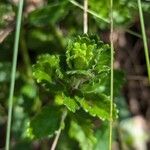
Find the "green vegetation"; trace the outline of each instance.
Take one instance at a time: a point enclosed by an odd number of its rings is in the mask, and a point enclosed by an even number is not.
[[[143,38],[145,50],[146,62],[144,56],[144,66],[147,61],[147,70],[143,70],[145,77],[149,71],[149,57],[148,46],[149,38],[146,39],[146,32],[148,29],[148,21],[144,21],[144,17],[150,17],[150,4],[148,1],[126,0],[115,0],[110,9],[110,0],[88,0],[88,33],[83,35],[83,24],[85,23],[83,19],[83,1],[79,0],[51,0],[31,2],[20,0],[20,4],[3,0],[0,3],[0,47],[1,51],[0,60],[0,133],[4,126],[6,132],[2,133],[3,139],[0,134],[0,148],[19,150],[30,149],[28,150],[37,149],[46,150],[51,148],[51,150],[74,150],[78,149],[85,150],[97,150],[101,149],[106,150],[111,149],[114,141],[124,146],[124,144],[130,147],[134,148],[134,140],[130,137],[125,141],[121,136],[120,123],[125,118],[130,117],[131,112],[128,109],[125,99],[127,97],[125,91],[123,95],[121,90],[128,78],[128,72],[120,68],[117,54],[123,50],[128,50],[128,44],[126,39],[124,46],[120,46],[116,35],[120,30],[124,36],[130,36],[129,41],[132,44],[134,40]],[[134,26],[138,25],[139,30]],[[113,38],[109,37],[110,32]],[[142,26],[142,32],[139,31]],[[140,16],[138,21],[139,11]]]

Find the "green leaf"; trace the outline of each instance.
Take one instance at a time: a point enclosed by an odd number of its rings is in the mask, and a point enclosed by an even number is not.
[[[76,97],[76,99],[80,104],[80,105],[83,109],[83,110],[91,115],[91,116],[96,117],[96,116],[102,120],[110,120],[110,101],[108,96],[101,94],[102,95],[98,94],[90,93],[89,95],[85,96],[85,98]],[[118,110],[117,111],[115,104],[114,107],[113,118],[117,118]]]
[[[99,73],[106,71],[108,72],[110,69],[110,59],[111,61],[110,52],[110,46],[108,44],[104,44],[99,48],[100,49],[95,52],[95,58],[96,56],[95,60],[96,66],[95,68],[98,72]]]
[[[99,93],[97,94],[103,93],[109,96],[110,94],[110,71],[106,71],[102,72],[90,81],[90,83],[86,83],[81,86],[80,85],[80,89],[83,94],[90,93]],[[118,70],[114,70],[114,97],[116,97],[119,93],[121,89],[123,84],[125,81],[124,77],[124,73],[123,72]]]
[[[88,83],[86,83],[81,86],[80,85],[80,89],[83,94],[86,93],[84,94],[89,93],[100,93],[98,94],[102,93],[105,93],[107,96],[107,94],[110,95],[110,92],[108,91],[109,87],[107,86],[110,86],[105,84],[110,82],[110,73],[108,72],[100,72],[102,73],[98,73],[100,74],[94,77],[96,78],[90,79],[92,80]]]
[[[77,111],[75,110],[78,110],[80,108],[76,102],[75,99],[68,97],[63,94],[58,94],[60,95],[56,95],[55,98],[55,103],[59,105],[65,105],[68,109],[74,113]]]
[[[69,41],[68,46],[66,52],[66,61],[68,65],[68,67],[72,70],[67,71],[67,73],[72,74],[82,74],[84,75],[87,71],[88,75],[92,76],[96,75],[102,72],[108,72],[110,69],[110,47],[108,44],[104,44],[101,40],[100,42],[97,37],[92,35],[81,35],[83,36],[79,36]]]
[[[59,4],[55,4],[51,5],[50,4],[42,8],[36,10],[30,13],[29,17],[28,20],[29,18],[29,23],[36,26],[44,26],[50,24],[55,24],[67,14],[68,10],[68,9],[67,5],[68,1],[63,1],[65,2],[60,2]]]
[[[103,122],[99,128],[95,133],[96,139],[97,139],[97,143],[95,145],[93,150],[108,150],[109,148],[109,140],[108,142],[109,136],[109,124],[104,122]]]
[[[52,82],[51,76],[47,73],[41,70],[42,69],[37,69],[39,68],[41,67],[37,65],[33,67],[35,68],[33,69],[36,69],[36,70],[33,74],[34,77],[37,78],[37,82],[40,83],[42,81]]]
[[[96,44],[95,37],[86,35],[82,35],[84,36],[79,36],[73,39],[68,42],[68,45],[66,53],[67,60],[66,60],[68,65],[70,69],[79,70],[85,70],[89,68],[91,63],[92,63],[92,62],[94,55],[93,51],[95,50],[97,45]]]
[[[69,97],[63,97],[64,99],[64,104],[70,111],[74,112],[79,109],[79,107],[77,103],[76,104],[75,100]]]
[[[119,92],[120,92],[123,85],[125,83],[124,72],[123,72],[119,70],[114,70],[114,97],[118,96]],[[106,72],[108,73],[102,73],[100,76],[101,80],[100,80],[99,84],[104,86],[105,88],[106,89],[102,92],[109,96],[110,94],[110,72]]]
[[[92,124],[91,122],[83,122],[85,123],[81,125],[81,124],[77,122],[72,120],[70,126],[69,133],[70,137],[71,137],[78,141],[79,143],[79,147],[80,145],[81,150],[93,150],[93,146],[96,141],[96,139],[93,135]]]
[[[38,138],[42,138],[48,136],[52,136],[59,127],[61,115],[59,109],[57,107],[51,106],[47,106],[43,108],[30,122],[28,130],[30,132],[28,132],[30,137]]]
[[[58,77],[59,79],[63,78],[63,74],[61,72],[59,62],[60,62],[59,57],[58,55],[54,55],[44,54],[39,56],[36,64],[34,65],[33,66],[33,76],[37,79],[37,83],[38,81],[39,83],[43,81],[45,81],[49,83],[53,83]]]

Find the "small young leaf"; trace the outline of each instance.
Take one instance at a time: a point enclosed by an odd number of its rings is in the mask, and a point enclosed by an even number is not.
[[[42,55],[38,58],[37,62],[33,67],[33,75],[37,80],[37,82],[40,82],[45,81],[49,83],[54,83],[55,79],[60,78],[60,79],[63,78],[63,75],[60,70],[59,60],[59,56],[58,55],[54,55],[45,54],[43,55]]]
[[[74,113],[77,112],[75,111],[79,109],[79,107],[77,103],[76,103],[75,99],[68,97],[63,94],[59,95],[56,95],[55,100],[56,104],[62,105],[62,104],[66,106],[68,109]]]
[[[64,104],[70,111],[74,112],[79,109],[79,107],[75,100],[69,97],[63,97],[64,99]]]
[[[94,50],[96,50],[96,45],[97,47],[95,39],[94,40],[93,36],[84,35],[82,36],[78,36],[77,38],[73,38],[75,39],[69,41],[66,53],[67,60],[66,60],[68,65],[70,69],[79,70],[86,70],[90,68],[91,66],[92,61],[94,56]]]

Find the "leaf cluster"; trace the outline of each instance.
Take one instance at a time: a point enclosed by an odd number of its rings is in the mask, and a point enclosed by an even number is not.
[[[28,127],[30,137],[40,138],[44,136],[52,136],[55,131],[59,127],[51,128],[52,122],[47,126],[42,127],[44,128],[48,128],[48,130],[44,129],[42,133],[40,129],[44,121],[41,121],[42,118],[48,118],[57,122],[62,116],[55,116],[55,114],[62,114],[64,110],[68,110],[67,122],[70,126],[68,130],[69,136],[77,141],[81,144],[79,145],[83,150],[83,144],[86,140],[89,141],[89,146],[91,150],[95,140],[92,133],[93,132],[91,127],[93,119],[98,118],[102,120],[109,120],[110,115],[110,94],[109,90],[110,74],[110,47],[108,44],[104,44],[101,40],[100,42],[97,37],[93,35],[82,35],[71,39],[68,44],[65,55],[59,54],[43,54],[38,57],[36,64],[33,65],[33,75],[37,82],[48,91],[51,95],[51,99],[48,103],[47,110],[49,109],[48,113],[45,114],[45,108],[42,109],[40,113],[31,120],[29,128]],[[115,72],[121,77],[116,87],[116,92],[122,83],[123,79],[123,74],[117,71]],[[113,115],[114,119],[117,118],[117,109],[114,104],[114,110]],[[84,123],[82,124],[78,116],[81,116],[83,122],[87,122],[87,127]],[[51,110],[55,111],[53,117]],[[83,136],[79,139],[79,135]],[[44,117],[40,117],[44,114]]]

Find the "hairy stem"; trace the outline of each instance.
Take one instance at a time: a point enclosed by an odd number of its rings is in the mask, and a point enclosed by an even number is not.
[[[144,22],[143,12],[142,11],[141,0],[138,0],[139,15],[140,17],[141,26],[143,39],[144,49],[146,61],[147,68],[149,81],[150,83],[150,61],[148,49],[148,46],[146,34]]]
[[[88,32],[88,11],[87,13],[88,7],[88,0],[84,0],[84,7],[83,20],[83,30],[85,34]]]
[[[107,23],[110,23],[109,20],[106,19],[101,16],[95,12],[91,10],[87,9],[87,12],[97,18]],[[77,2],[73,0],[69,0],[69,2],[83,10],[84,10],[84,7]]]
[[[53,142],[52,146],[50,150],[55,150],[56,146],[57,146],[58,140],[60,136],[62,129],[63,131],[64,126],[64,122],[67,115],[67,110],[65,110],[62,115],[61,122],[60,121],[60,126],[56,134],[56,136]]]
[[[13,59],[12,65],[11,80],[10,89],[9,96],[8,111],[8,117],[7,128],[6,141],[6,145],[5,149],[8,150],[10,149],[10,138],[11,124],[12,116],[13,100],[14,91],[15,83],[16,70],[17,62],[18,50],[19,42],[20,30],[21,26],[22,12],[23,8],[23,4],[24,0],[20,0],[19,2],[19,6],[18,10],[17,19],[16,31],[15,36],[14,48]]]
[[[110,127],[109,132],[109,150],[112,150],[112,136],[113,120],[113,94],[114,88],[113,90],[114,86],[114,73],[113,69],[114,70],[113,66],[114,58],[114,52],[113,37],[113,0],[110,0],[110,35],[111,51],[111,74],[110,87],[110,91],[111,89],[110,94],[110,100],[111,98],[110,105],[110,120],[109,129]]]

